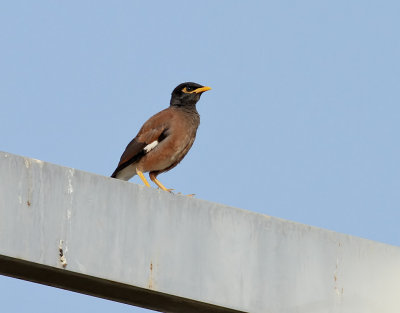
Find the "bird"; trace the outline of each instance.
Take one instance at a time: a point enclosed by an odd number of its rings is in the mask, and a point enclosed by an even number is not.
[[[175,189],[167,189],[156,177],[160,174],[169,171],[180,163],[193,145],[200,122],[200,116],[196,108],[196,104],[203,93],[211,89],[211,87],[205,86],[192,82],[187,82],[179,84],[172,92],[171,95],[170,106],[149,118],[143,125],[134,139],[126,147],[121,157],[117,167],[110,177],[127,181],[137,174],[146,186],[151,187],[143,173],[148,172],[151,180],[161,189],[170,192]]]

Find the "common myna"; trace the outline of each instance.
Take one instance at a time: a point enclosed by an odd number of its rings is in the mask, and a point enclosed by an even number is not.
[[[158,113],[145,122],[134,139],[128,144],[120,159],[118,166],[111,177],[123,180],[128,180],[136,174],[139,176],[146,186],[151,187],[143,173],[149,171],[149,177],[157,186],[163,190],[171,192],[172,189],[167,189],[157,178],[158,174],[168,171],[176,166],[185,156],[193,144],[200,121],[200,117],[196,109],[196,104],[199,100],[202,93],[212,88],[191,82],[187,82],[179,85],[173,90],[169,107]]]

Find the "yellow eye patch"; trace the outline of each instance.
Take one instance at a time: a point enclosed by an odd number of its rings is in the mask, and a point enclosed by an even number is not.
[[[187,90],[187,87],[184,87],[182,90],[183,93],[193,93],[196,91],[194,90]]]

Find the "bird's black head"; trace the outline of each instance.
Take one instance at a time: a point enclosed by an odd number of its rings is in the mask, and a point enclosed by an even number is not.
[[[202,93],[206,91],[212,89],[209,87],[203,86],[199,84],[191,82],[186,82],[177,86],[173,91],[171,97],[171,103],[170,101],[171,106],[194,106],[199,100]]]

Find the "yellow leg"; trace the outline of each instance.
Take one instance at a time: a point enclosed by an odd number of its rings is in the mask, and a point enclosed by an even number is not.
[[[150,187],[150,185],[146,179],[143,173],[144,172],[142,172],[137,169],[136,168],[136,172],[139,177],[140,177],[144,184],[148,187]]]
[[[156,176],[152,173],[150,173],[149,176],[152,181],[161,189],[165,191],[172,192],[173,189],[167,189],[160,181],[156,179]]]

